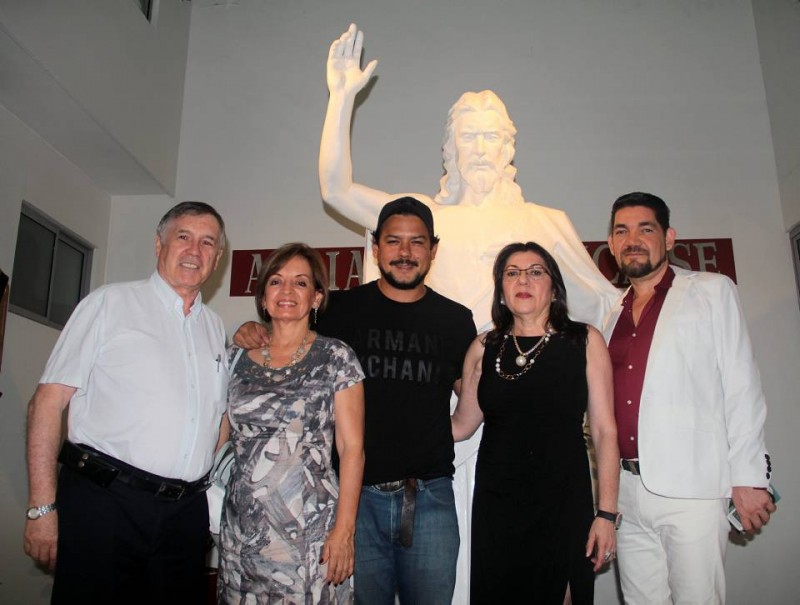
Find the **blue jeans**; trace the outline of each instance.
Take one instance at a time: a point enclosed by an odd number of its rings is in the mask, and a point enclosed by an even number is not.
[[[403,496],[403,488],[393,492],[382,492],[371,486],[363,486],[357,517],[355,553],[355,604],[360,605],[394,605],[396,592],[402,605],[451,605],[456,577],[456,565],[460,542],[451,477],[443,477],[428,481],[418,480],[415,520],[412,547],[405,548],[398,542]]]

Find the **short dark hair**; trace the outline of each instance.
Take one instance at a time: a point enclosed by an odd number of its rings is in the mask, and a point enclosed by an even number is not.
[[[372,233],[373,241],[378,243],[383,225],[391,216],[398,215],[415,216],[419,218],[427,228],[432,247],[439,243],[439,238],[435,236],[433,215],[429,207],[425,204],[414,198],[409,196],[405,196],[391,201],[384,205],[380,212],[376,228]]]
[[[219,242],[221,251],[225,247],[226,239],[224,222],[220,214],[210,205],[206,203],[197,201],[184,201],[172,207],[161,219],[157,227],[157,234],[163,245],[164,234],[169,224],[175,219],[187,215],[197,216],[202,215],[211,215],[217,220],[220,230],[220,238]]]
[[[271,318],[263,307],[263,301],[268,279],[277,273],[294,257],[300,257],[306,260],[310,265],[315,291],[323,293],[322,300],[318,308],[319,312],[323,312],[327,304],[329,290],[327,282],[327,276],[323,261],[318,251],[304,243],[295,242],[286,244],[275,250],[261,269],[258,276],[255,297],[255,304],[259,317],[266,323],[270,322]]]
[[[659,197],[649,193],[639,192],[632,192],[619,197],[613,204],[609,226],[609,234],[613,233],[616,212],[625,207],[643,206],[651,209],[654,213],[657,221],[665,233],[670,227],[670,209],[663,200]]]
[[[502,304],[504,271],[509,258],[514,254],[520,252],[534,252],[543,258],[546,268],[551,277],[553,297],[549,310],[549,324],[557,331],[574,338],[581,338],[585,340],[587,336],[586,326],[570,319],[568,314],[567,297],[567,290],[557,263],[550,253],[538,243],[529,241],[525,243],[520,242],[508,244],[498,253],[493,268],[494,291],[491,310],[491,315],[495,328],[487,334],[487,340],[492,344],[498,344],[506,333],[512,328],[514,319],[512,314],[507,305]]]

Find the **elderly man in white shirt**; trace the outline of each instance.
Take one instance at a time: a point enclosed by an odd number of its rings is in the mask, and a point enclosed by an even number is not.
[[[29,503],[24,540],[25,550],[38,564],[56,569],[52,603],[202,602],[204,594],[203,574],[209,516],[203,491],[216,447],[227,435],[227,424],[223,422],[227,382],[224,327],[220,318],[202,303],[200,288],[216,267],[224,247],[224,222],[214,208],[201,202],[182,202],[169,211],[159,223],[156,239],[157,269],[147,280],[103,286],[88,296],[77,307],[58,340],[28,409],[28,439]],[[67,438],[60,452],[62,413],[69,403]]]

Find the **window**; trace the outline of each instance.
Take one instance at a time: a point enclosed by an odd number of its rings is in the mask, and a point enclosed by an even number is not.
[[[92,246],[27,203],[23,201],[21,210],[11,282],[9,308],[12,312],[53,327],[62,328],[80,300],[88,293],[91,269]]]
[[[135,0],[140,9],[148,21],[152,21],[154,0]]]

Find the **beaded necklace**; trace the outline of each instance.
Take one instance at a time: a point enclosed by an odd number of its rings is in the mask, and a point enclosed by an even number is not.
[[[277,368],[270,365],[271,357],[270,347],[268,343],[261,351],[261,354],[263,358],[262,366],[265,370],[268,378],[278,378],[270,371],[282,371],[287,375],[291,374],[291,368],[297,364],[301,359],[306,350],[306,346],[308,342],[311,332],[307,331],[300,344],[291,357],[290,362],[285,366]]]
[[[495,361],[495,370],[499,377],[511,381],[516,380],[529,371],[549,341],[553,333],[552,328],[548,328],[546,332],[532,348],[527,351],[522,351],[512,330],[505,334]],[[501,370],[500,363],[509,336],[510,334],[519,355],[515,359],[515,364],[523,369],[517,374],[507,374]],[[532,357],[527,357],[532,354]]]

